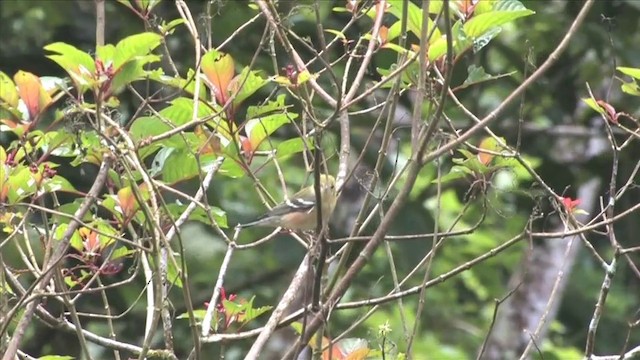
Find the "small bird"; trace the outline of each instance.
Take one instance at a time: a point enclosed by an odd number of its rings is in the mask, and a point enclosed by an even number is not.
[[[281,227],[292,230],[312,230],[316,228],[317,222],[315,186],[311,185],[294,194],[291,198],[276,206],[255,220],[244,224],[238,224],[238,227],[243,228],[252,226]],[[326,225],[331,215],[337,201],[335,181],[334,176],[321,174],[320,180],[322,216],[322,220]]]

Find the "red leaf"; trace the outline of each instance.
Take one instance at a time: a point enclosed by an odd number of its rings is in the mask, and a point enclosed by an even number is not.
[[[609,120],[610,121],[615,124],[618,124],[618,114],[615,110],[615,108],[611,105],[602,100],[597,100],[597,104],[604,109],[606,113]]]
[[[580,203],[580,199],[572,199],[569,197],[562,197],[561,200],[563,205],[569,212],[573,212]]]
[[[234,75],[234,62],[231,56],[213,50],[202,56],[202,70],[209,81],[216,98],[217,102],[221,105],[225,104],[229,97],[228,93],[229,85]]]
[[[254,146],[249,138],[242,136],[240,137],[241,141],[241,145],[243,152],[244,155],[248,164],[251,164],[252,159],[254,154],[254,150],[255,150]]]
[[[51,103],[52,99],[45,89],[43,88],[39,78],[30,72],[18,71],[14,76],[14,80],[17,86],[20,97],[26,105],[29,115],[29,119],[33,120],[38,115]]]

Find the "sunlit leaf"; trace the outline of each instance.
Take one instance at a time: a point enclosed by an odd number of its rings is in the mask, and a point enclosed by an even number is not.
[[[634,78],[637,80],[640,80],[640,68],[622,67],[617,67],[616,69],[624,74]]]
[[[120,189],[117,193],[118,202],[120,210],[126,219],[130,218],[138,207],[137,201],[135,196],[131,187],[127,187]]]
[[[402,20],[403,7],[405,3],[408,5],[407,14],[408,14],[407,23],[407,28],[409,32],[413,33],[416,37],[420,38],[422,25],[422,11],[419,6],[411,2],[405,2],[402,0],[390,0],[388,2],[390,6],[387,11],[395,16],[399,19]],[[433,33],[429,41],[430,45],[432,43],[442,35],[436,27],[434,30],[435,24],[430,18],[427,24],[429,33],[433,29]],[[436,11],[437,3],[436,1],[432,1],[434,7],[430,6],[429,12]]]
[[[500,152],[502,148],[497,139],[490,137],[485,137],[481,142],[478,147],[482,150],[487,150],[491,152]],[[482,152],[478,152],[478,159],[482,164],[487,165],[492,161],[495,155],[490,153]],[[500,142],[501,141],[506,144],[506,140],[504,138],[500,138]]]
[[[534,11],[526,9],[521,9],[523,10],[493,11],[475,16],[465,23],[463,27],[468,37],[477,38],[496,27],[510,22],[522,17],[528,16],[534,14]]]
[[[622,91],[630,95],[639,96],[640,96],[640,87],[637,82],[633,81],[631,82],[625,82],[621,87]]]
[[[176,27],[180,25],[185,23],[185,19],[179,18],[171,21],[167,23],[163,23],[160,27],[159,31],[164,35],[168,35],[172,34]]]
[[[5,72],[0,71],[0,100],[8,105],[13,108],[17,108],[18,104],[20,98],[16,86],[10,77],[4,73]]]
[[[265,139],[279,128],[297,118],[297,114],[291,114],[284,113],[280,114],[274,114],[255,119],[251,119],[246,122],[245,129],[246,132],[249,136],[253,149],[257,149],[259,146]]]
[[[502,29],[501,27],[496,27],[494,28],[489,30],[483,34],[473,40],[473,52],[476,53],[478,52],[484,47],[503,30]]]
[[[247,67],[242,70],[242,72],[233,78],[228,85],[228,89],[227,90],[229,95],[234,96],[233,101],[233,106],[236,107],[242,103],[246,99],[252,95],[269,82],[266,79],[262,78],[257,71],[252,71]]]
[[[335,35],[338,38],[344,41],[347,40],[347,39],[343,32],[337,31],[339,30],[329,29],[325,29],[324,31],[331,34]]]
[[[77,191],[71,183],[65,178],[59,175],[55,175],[54,177],[45,180],[42,185],[45,191],[48,192],[64,191],[67,192],[77,193]]]
[[[41,357],[40,357],[36,360],[72,360],[75,358],[71,356],[55,355],[46,355]],[[73,282],[76,283],[71,287],[75,286],[75,284],[77,284],[77,282]]]
[[[516,0],[496,0],[488,1],[484,0],[491,5],[491,9],[495,11],[501,11],[499,10],[510,11],[515,11],[526,10],[526,8],[520,1]]]
[[[220,174],[233,178],[239,178],[245,175],[245,169],[237,162],[230,159],[226,159],[223,163],[219,170]],[[208,168],[204,165],[203,169],[205,172]],[[214,163],[212,159],[211,164]]]
[[[270,100],[267,104],[255,106],[248,106],[247,108],[246,117],[250,119],[252,118],[256,118],[262,115],[277,111],[284,111],[287,107],[285,104],[286,94],[281,94],[277,96],[276,100]]]
[[[201,58],[201,68],[206,77],[219,105],[225,104],[228,99],[229,93],[228,94],[229,85],[235,73],[234,62],[231,56],[214,50],[210,50]]]
[[[131,10],[135,10],[135,8],[131,5],[130,0],[115,0],[119,3],[125,6]]]
[[[210,206],[211,211],[211,215],[217,226],[221,228],[227,228],[228,226],[226,214],[223,210],[219,208],[214,206]],[[193,221],[197,221],[207,225],[212,225],[211,222],[204,209],[198,207],[190,213],[189,220]],[[173,218],[178,218],[187,208],[187,204],[179,204],[175,203],[167,205],[167,209]]]
[[[91,86],[96,69],[94,59],[87,53],[78,49],[71,45],[60,42],[47,45],[43,48],[56,54],[51,55],[47,55],[47,57],[54,61],[68,73],[79,92],[83,92],[89,87]]]
[[[15,74],[14,79],[15,83],[18,88],[18,92],[22,100],[26,105],[30,119],[33,119],[43,111],[52,101],[51,97],[43,87],[38,77],[30,73],[22,71],[19,71]]]
[[[592,98],[582,98],[582,101],[586,104],[591,108],[597,112],[603,115],[605,115],[606,114],[604,109],[598,105],[596,100]]]
[[[314,139],[312,138],[304,139],[300,137],[297,137],[292,139],[286,140],[280,143],[276,147],[276,157],[279,159],[298,153],[308,150],[313,149]]]
[[[151,51],[161,44],[162,36],[155,33],[146,32],[129,36],[119,41],[115,48],[115,52],[113,60],[113,64],[116,70],[117,70],[127,62],[137,57],[147,56]],[[146,58],[149,59],[156,59],[155,58]]]
[[[127,62],[116,71],[111,83],[111,93],[114,94],[119,92],[127,85],[134,81],[144,79],[147,73],[143,68],[144,64],[153,61],[158,61],[160,57],[153,55],[145,57],[145,61],[139,61],[139,60]]]
[[[122,258],[128,257],[136,253],[136,251],[132,249],[129,249],[123,246],[121,246],[114,250],[109,258],[109,260],[116,260]]]
[[[206,310],[202,309],[196,309],[198,310],[193,310],[193,316],[195,320],[202,321],[204,318],[206,314]],[[189,319],[189,314],[190,313],[186,312],[177,316],[176,319]]]

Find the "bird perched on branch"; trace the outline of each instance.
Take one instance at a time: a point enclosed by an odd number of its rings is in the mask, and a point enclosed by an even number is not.
[[[243,228],[252,226],[281,227],[292,230],[312,230],[316,228],[317,224],[316,202],[315,187],[311,185],[294,194],[291,198],[276,206],[255,220],[244,224],[238,224],[238,227]],[[332,213],[336,203],[337,197],[334,176],[321,174],[320,179],[321,202],[322,214],[322,220],[326,225]]]

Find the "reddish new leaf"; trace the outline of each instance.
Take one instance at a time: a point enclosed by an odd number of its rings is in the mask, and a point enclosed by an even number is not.
[[[577,207],[580,203],[580,199],[573,199],[569,197],[563,197],[562,199],[561,197],[562,203],[563,205],[568,212],[573,212]]]
[[[602,100],[598,100],[597,103],[602,109],[604,109],[608,119],[614,124],[618,124],[618,114],[613,106],[606,102]]]
[[[202,63],[201,67],[203,72],[207,78],[217,101],[221,105],[225,104],[228,99],[228,93],[229,85],[235,73],[234,66],[234,61],[230,55],[211,50],[202,57]]]
[[[52,100],[50,96],[43,87],[38,77],[31,73],[22,71],[18,71],[14,76],[14,80],[18,88],[18,93],[28,109],[29,119],[33,120],[38,115],[50,104]]]

